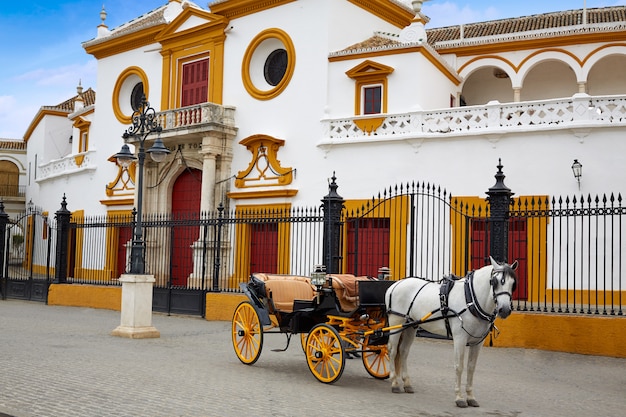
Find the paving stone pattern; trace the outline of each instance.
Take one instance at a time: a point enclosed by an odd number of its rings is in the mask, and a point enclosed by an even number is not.
[[[266,333],[263,351],[257,363],[251,366],[241,365],[232,350],[229,322],[209,322],[199,318],[154,314],[153,324],[162,333],[159,339],[129,340],[108,335],[119,324],[120,312],[69,307],[48,306],[41,303],[0,299],[0,417],[23,417],[198,417],[205,416],[228,417],[394,416],[452,417],[457,416],[553,417],[558,416],[620,416],[626,414],[626,360],[519,349],[486,348],[482,351],[475,377],[475,390],[481,408],[457,409],[454,404],[454,373],[451,342],[417,339],[411,352],[410,368],[415,394],[391,394],[389,381],[376,380],[368,375],[359,359],[348,360],[342,378],[332,386],[320,383],[309,372],[297,337],[286,352],[274,352],[270,350],[284,347],[285,335]]]

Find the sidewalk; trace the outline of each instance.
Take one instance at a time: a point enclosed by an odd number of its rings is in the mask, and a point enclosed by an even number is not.
[[[229,322],[209,322],[202,319],[154,314],[153,324],[162,333],[159,339],[132,340],[108,335],[119,323],[121,313],[113,311],[51,306],[35,302],[0,300],[0,417],[55,417],[130,416],[134,417],[265,416],[457,416],[620,416],[626,412],[626,360],[519,349],[486,348],[481,352],[475,377],[475,392],[482,407],[475,409],[457,409],[454,404],[454,371],[451,342],[416,339],[409,363],[415,394],[391,394],[389,382],[376,380],[368,375],[359,359],[348,360],[342,378],[333,385],[321,384],[310,374],[297,337],[286,352],[274,352],[270,350],[285,347],[284,335],[266,334],[261,357],[255,365],[247,366],[240,363],[233,352]]]

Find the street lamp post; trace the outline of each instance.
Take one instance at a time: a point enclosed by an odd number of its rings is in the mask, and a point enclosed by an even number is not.
[[[162,130],[155,111],[143,95],[141,103],[132,116],[132,125],[122,134],[125,142],[131,141],[138,144],[137,158],[131,153],[127,143],[123,145],[120,151],[114,156],[121,167],[128,168],[133,161],[137,160],[138,164],[137,177],[137,199],[136,216],[131,249],[129,273],[123,275],[118,279],[122,283],[121,324],[112,331],[112,335],[130,338],[151,338],[160,337],[159,331],[152,326],[152,299],[153,285],[155,281],[154,276],[145,273],[145,249],[142,226],[143,184],[143,171],[146,152],[150,154],[154,161],[159,162],[164,160],[169,151],[158,136],[151,148],[145,151],[144,143],[149,135],[155,133],[159,134]]]
[[[122,136],[125,141],[132,139],[139,143],[138,153],[136,158],[131,152],[126,142],[115,156],[120,165],[127,169],[133,161],[138,160],[137,185],[137,202],[136,219],[131,247],[130,264],[130,274],[145,274],[145,248],[143,239],[142,220],[143,190],[143,173],[145,157],[146,152],[150,154],[151,158],[156,162],[161,162],[171,152],[164,145],[159,135],[155,141],[152,147],[146,151],[144,145],[145,141],[150,134],[155,133],[160,133],[162,129],[158,121],[155,111],[143,95],[140,107],[133,113],[132,120],[132,126],[127,129]]]

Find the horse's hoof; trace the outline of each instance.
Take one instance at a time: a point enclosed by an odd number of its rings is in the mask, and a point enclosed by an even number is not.
[[[480,407],[478,402],[474,399],[468,399],[467,402],[468,405],[472,407]]]
[[[456,406],[460,408],[466,408],[468,407],[468,403],[466,401],[462,399],[458,399],[457,401],[456,399]]]
[[[404,389],[405,393],[408,393],[413,394],[415,392],[412,386],[405,386]]]
[[[395,386],[397,387],[392,387],[392,393],[399,393],[401,392],[399,387]]]

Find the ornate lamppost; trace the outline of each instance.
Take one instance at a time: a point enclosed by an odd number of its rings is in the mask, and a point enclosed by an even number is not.
[[[145,248],[143,239],[142,220],[143,185],[143,173],[145,157],[146,152],[150,154],[151,158],[156,162],[162,162],[170,152],[164,145],[159,135],[151,148],[145,151],[144,143],[149,135],[155,133],[160,133],[162,129],[158,121],[155,111],[143,95],[140,107],[133,113],[132,120],[132,126],[127,129],[122,136],[126,141],[138,142],[139,145],[137,157],[132,154],[126,142],[115,156],[121,167],[128,168],[133,161],[138,160],[137,181],[137,202],[136,219],[131,247],[130,264],[130,274],[145,274]]]
[[[123,135],[125,142],[129,141],[138,144],[137,158],[131,152],[126,142],[114,157],[123,168],[127,168],[133,161],[138,160],[137,181],[137,197],[136,218],[131,246],[130,265],[130,272],[122,275],[119,280],[122,284],[121,323],[117,328],[113,330],[112,335],[131,338],[151,338],[160,337],[159,331],[152,326],[152,293],[155,280],[153,275],[145,274],[145,250],[142,223],[143,183],[143,174],[145,155],[147,151],[155,162],[162,162],[170,152],[158,136],[151,148],[145,151],[144,143],[149,135],[155,133],[159,134],[162,129],[155,111],[147,101],[144,95],[132,118],[132,126],[125,131]]]

